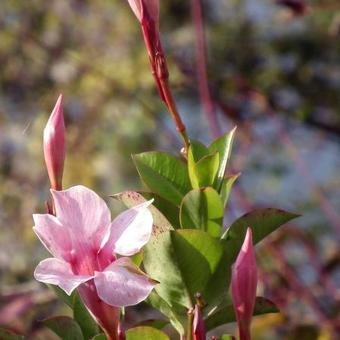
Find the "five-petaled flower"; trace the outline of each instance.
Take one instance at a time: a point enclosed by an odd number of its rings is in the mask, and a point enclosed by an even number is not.
[[[88,308],[108,334],[116,332],[118,318],[111,314],[117,314],[117,307],[134,305],[146,299],[156,283],[133,264],[129,256],[136,254],[148,241],[152,231],[153,219],[148,207],[151,201],[136,206],[125,211],[119,215],[111,222],[110,212],[104,201],[94,192],[83,186],[76,186],[67,190],[61,191],[51,190],[56,212],[56,216],[48,214],[33,214],[35,224],[34,229],[40,240],[54,257],[46,259],[40,262],[35,271],[34,276],[39,281],[50,284],[57,285],[69,295],[76,288]]]

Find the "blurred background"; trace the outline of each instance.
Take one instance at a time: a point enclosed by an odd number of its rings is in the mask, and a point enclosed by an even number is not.
[[[340,5],[338,0],[162,0],[160,27],[169,65],[171,86],[190,136],[208,143],[216,136],[238,126],[229,173],[242,173],[231,195],[231,200],[226,213],[226,225],[252,208],[270,206],[301,213],[302,217],[282,228],[257,248],[261,282],[259,291],[278,305],[282,313],[255,318],[253,324],[254,339],[340,339],[340,254],[339,250],[340,226]],[[0,324],[27,335],[29,339],[54,339],[53,334],[41,328],[40,320],[53,314],[70,313],[55,298],[51,292],[33,280],[33,271],[37,263],[48,255],[32,232],[32,212],[43,212],[49,186],[42,153],[42,130],[60,92],[65,96],[65,116],[67,128],[67,153],[64,187],[82,183],[94,189],[103,197],[124,190],[142,188],[131,160],[131,154],[156,149],[179,154],[180,141],[155,88],[138,23],[125,0],[71,0],[43,1],[0,0]],[[118,203],[107,200],[114,213],[122,208]]]

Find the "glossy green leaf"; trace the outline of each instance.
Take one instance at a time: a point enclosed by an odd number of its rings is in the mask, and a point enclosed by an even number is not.
[[[190,181],[193,188],[196,189],[209,186],[213,186],[218,169],[219,165],[219,156],[218,152],[205,156],[197,162],[194,161],[188,157],[188,169]]]
[[[126,191],[113,195],[112,197],[122,202],[129,208],[147,201],[147,199],[143,197],[140,193],[132,191]],[[170,223],[164,215],[152,204],[149,207],[153,217],[154,231],[157,230],[157,232],[162,232],[173,229],[172,225]]]
[[[188,159],[196,163],[201,159],[211,153],[205,145],[200,142],[195,140],[191,140],[190,145],[188,152]]]
[[[229,160],[231,153],[234,136],[236,129],[236,127],[228,133],[222,136],[217,139],[209,146],[209,150],[211,153],[218,152],[219,156],[219,162],[218,171],[214,185],[217,191],[220,192],[221,185],[225,176],[227,164]]]
[[[76,321],[80,327],[82,331],[83,335],[85,339],[88,339],[94,336],[100,332],[99,327],[84,305],[77,291],[75,295],[74,293],[73,302],[73,316]]]
[[[9,330],[2,328],[0,328],[0,339],[5,340],[23,340],[25,336],[19,335]]]
[[[145,301],[158,310],[167,317],[172,325],[177,331],[180,334],[184,334],[185,330],[187,314],[186,316],[186,310],[184,307],[174,304],[171,306],[163,299],[153,290]]]
[[[183,197],[190,189],[190,183],[187,170],[184,164],[179,160],[168,154],[160,152],[146,152],[140,154],[134,155],[133,159],[139,174],[143,181],[151,191],[166,199],[175,205],[179,206]]]
[[[285,223],[299,216],[299,215],[281,210],[272,208],[266,208],[254,210],[242,216],[238,219],[227,229],[222,238],[227,240],[230,246],[230,252],[233,258],[236,258],[243,243],[246,233],[247,228],[251,226],[254,244],[256,244],[272,232]]]
[[[44,325],[54,332],[56,334],[63,340],[84,340],[81,329],[77,322],[71,318],[70,317],[62,316],[58,316],[52,318],[46,319],[43,321]]]
[[[231,189],[235,182],[238,178],[240,175],[240,173],[237,174],[232,176],[228,176],[224,178],[221,185],[221,189],[220,193],[223,204],[224,208],[225,207],[228,201]]]
[[[234,322],[236,319],[232,303],[225,306],[216,310],[212,314],[205,318],[205,325],[208,331],[210,330],[227,323]],[[254,312],[254,316],[259,315],[271,313],[278,313],[279,311],[275,304],[269,300],[263,297],[256,297]]]
[[[224,252],[221,243],[218,239],[211,237],[208,233],[198,230],[184,229],[180,230],[162,233],[151,239],[144,250],[144,266],[148,274],[154,279],[160,282],[155,288],[160,297],[166,301],[170,306],[177,304],[189,308],[193,307],[195,293],[204,291],[207,284],[215,272]]]
[[[201,189],[195,189],[189,192],[183,199],[180,210],[180,222],[182,228],[191,229],[199,229],[208,232],[211,236],[218,237],[221,235],[221,230],[224,212],[224,208],[219,194],[212,187]]]
[[[126,340],[170,340],[170,338],[163,332],[157,329],[151,327],[145,326],[142,326],[138,327],[129,329],[126,333]]]

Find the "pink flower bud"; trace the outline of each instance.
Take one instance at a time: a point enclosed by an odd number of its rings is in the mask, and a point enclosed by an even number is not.
[[[252,241],[252,233],[251,228],[248,228],[244,242],[233,267],[232,273],[231,286],[232,299],[239,329],[240,340],[251,340],[250,331],[250,326],[255,303],[257,282],[257,270],[255,254]]]
[[[60,95],[52,112],[44,130],[43,139],[43,145],[45,161],[52,189],[58,190],[62,190],[62,180],[64,164],[65,154],[65,129],[63,113],[63,97],[64,96]]]
[[[130,6],[140,23],[146,18],[151,19],[156,23],[154,24],[158,25],[159,17],[159,0],[128,0]]]
[[[206,338],[206,331],[204,321],[201,312],[201,307],[197,304],[196,303],[194,311],[193,326],[192,333],[193,331],[193,340],[205,340]]]

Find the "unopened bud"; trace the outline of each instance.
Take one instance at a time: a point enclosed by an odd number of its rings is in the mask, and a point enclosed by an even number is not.
[[[65,152],[65,129],[63,113],[63,97],[64,96],[60,95],[52,112],[44,130],[43,137],[43,145],[45,161],[52,190],[53,189],[58,190],[62,190],[62,179],[64,166]]]
[[[240,335],[240,340],[251,340],[250,331],[250,326],[255,303],[257,283],[257,270],[255,254],[252,239],[252,233],[251,228],[248,227],[244,242],[236,260],[232,271],[231,288],[232,298]]]

